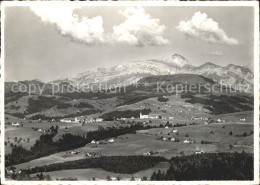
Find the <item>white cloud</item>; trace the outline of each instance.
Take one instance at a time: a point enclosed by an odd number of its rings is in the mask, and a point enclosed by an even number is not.
[[[30,7],[35,14],[41,18],[42,22],[49,24],[54,24],[57,28],[60,33],[65,36],[70,36],[74,40],[83,42],[87,44],[92,44],[105,42],[104,39],[103,18],[101,16],[97,16],[92,18],[84,17],[80,17],[76,14],[74,14],[74,10],[80,7],[73,5],[68,6],[64,6],[61,8],[55,4],[51,5],[51,6],[43,4],[37,4]]]
[[[239,44],[237,40],[233,38],[229,38],[226,34],[224,30],[219,27],[218,23],[211,18],[210,19],[206,13],[196,12],[190,20],[186,21],[180,21],[178,26],[176,28],[180,31],[186,34],[191,37],[193,37],[200,38],[210,43],[218,43],[223,44],[234,45]]]
[[[168,40],[163,38],[162,35],[167,27],[159,24],[159,19],[151,18],[150,14],[146,14],[144,8],[128,8],[123,11],[120,11],[119,14],[125,17],[125,21],[119,25],[113,27],[113,33],[105,33],[103,26],[103,20],[102,16],[97,16],[92,18],[84,17],[80,17],[73,11],[76,9],[81,7],[76,5],[69,6],[65,6],[61,8],[55,4],[51,6],[42,4],[40,5],[35,5],[31,6],[31,10],[38,16],[39,16],[44,23],[56,25],[57,28],[61,35],[68,36],[72,38],[73,40],[82,42],[91,45],[99,43],[107,43],[114,44],[118,43],[136,46],[152,45],[152,46],[169,44]]]
[[[150,45],[152,46],[169,44],[169,41],[162,36],[166,28],[164,25],[160,25],[160,20],[155,18],[153,18],[148,14],[145,11],[145,9],[140,7],[136,8],[132,7],[133,8],[128,8],[123,11],[121,11],[118,13],[127,19],[124,22],[117,26],[113,26],[113,32],[112,37],[115,42],[123,43],[125,44],[139,46]]]

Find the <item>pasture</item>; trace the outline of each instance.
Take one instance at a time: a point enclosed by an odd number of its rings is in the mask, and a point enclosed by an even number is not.
[[[65,170],[50,172],[46,172],[42,173],[45,175],[49,174],[52,180],[54,180],[72,177],[77,179],[78,180],[93,180],[93,178],[96,180],[106,180],[108,176],[113,180],[119,177],[121,181],[122,180],[131,180],[132,176],[132,174],[123,174],[106,171],[100,168],[92,168],[88,169],[81,169],[69,170]],[[145,177],[150,178],[153,172],[156,171],[160,170],[161,172],[165,172],[168,168],[170,163],[166,162],[160,162],[153,167],[146,170],[143,170],[133,174],[134,179],[138,181],[139,179],[140,181],[142,177]],[[33,176],[37,174],[35,174],[30,175]]]
[[[158,156],[162,156],[169,159],[174,156],[187,155],[193,154],[197,151],[203,151],[206,153],[231,152],[240,152],[244,150],[246,152],[253,153],[253,126],[252,122],[229,122],[225,123],[214,123],[207,125],[203,124],[189,125],[181,127],[158,128],[154,128],[146,130],[140,130],[135,133],[137,134],[127,134],[116,137],[112,143],[108,142],[108,139],[99,141],[99,144],[90,143],[83,147],[73,150],[79,152],[78,154],[72,154],[67,151],[40,158],[23,164],[16,165],[16,169],[21,169],[45,165],[53,163],[57,163],[85,158],[87,153],[92,154],[100,154],[108,156],[120,155],[124,156],[135,155],[143,155],[143,153],[154,151],[152,155]],[[167,140],[163,142],[162,138],[172,138],[179,139],[179,142],[175,142]],[[211,143],[209,144],[201,144],[202,139],[203,140]],[[194,143],[183,143],[186,139]],[[152,124],[158,124],[155,119]],[[175,134],[173,130],[178,130]],[[247,135],[242,135],[247,132]],[[110,124],[114,124],[112,121]],[[83,127],[75,128],[79,129]]]

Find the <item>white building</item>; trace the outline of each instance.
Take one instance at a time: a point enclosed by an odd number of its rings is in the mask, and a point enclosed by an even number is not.
[[[140,111],[140,119],[148,119],[149,118],[149,114],[147,115],[143,115]]]
[[[96,143],[95,140],[92,140],[91,143],[94,144]]]
[[[217,120],[217,123],[225,122],[225,120],[220,119],[219,117]]]
[[[147,116],[149,117],[147,118],[154,119],[159,119],[159,116],[155,114],[151,114]]]
[[[175,133],[178,131],[176,130],[171,131],[174,133]]]
[[[103,118],[96,118],[96,122],[102,122],[103,120]]]
[[[108,142],[113,143],[114,141],[114,139],[109,139]]]
[[[247,120],[244,118],[240,118],[241,123],[242,122],[245,122]]]
[[[71,123],[73,121],[69,118],[64,118],[59,120],[61,121],[59,122]]]
[[[142,154],[148,156],[152,154],[150,152],[146,152]]]
[[[21,125],[17,122],[18,123],[12,123],[13,126],[17,126]]]
[[[186,139],[186,141],[185,139],[183,143],[188,143],[189,144],[193,142],[191,141],[190,141]]]
[[[195,154],[201,154],[205,153],[203,150],[201,151],[196,151]]]

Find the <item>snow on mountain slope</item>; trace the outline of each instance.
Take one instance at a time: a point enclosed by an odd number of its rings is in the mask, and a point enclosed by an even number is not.
[[[226,67],[222,67],[212,63],[206,63],[200,66],[196,67],[194,66],[187,60],[182,56],[175,53],[173,56],[165,58],[130,62],[126,64],[119,65],[111,67],[98,68],[78,74],[75,78],[69,80],[75,85],[79,87],[85,87],[90,84],[99,84],[108,85],[112,84],[120,86],[123,85],[129,85],[134,83],[141,79],[141,78],[153,75],[161,75],[186,73],[194,74],[198,74],[210,78],[219,83],[229,85],[234,87],[239,85],[244,91],[248,92],[252,92],[253,88],[253,74],[247,67],[239,66],[232,64],[227,65]]]

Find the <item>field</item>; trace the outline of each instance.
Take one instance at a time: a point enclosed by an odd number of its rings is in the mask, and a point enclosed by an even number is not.
[[[20,120],[18,121],[24,125],[19,127],[11,125],[6,125],[5,132],[5,140],[7,144],[5,148],[5,153],[7,154],[11,152],[11,143],[18,146],[20,145],[27,149],[28,149],[35,144],[36,140],[38,140],[40,136],[45,133],[37,131],[38,129],[47,130],[52,126],[56,127],[57,126],[59,127],[58,134],[52,139],[55,141],[59,139],[61,135],[63,135],[65,132],[64,131],[66,127],[67,133],[70,133],[74,135],[83,135],[87,133],[85,132],[97,130],[100,126],[105,128],[114,125],[114,122],[108,122],[90,123],[86,124],[83,126],[79,123],[75,123],[53,122],[44,122],[40,123],[35,121],[30,123],[26,121],[22,121]],[[16,142],[21,138],[23,139],[19,142]],[[35,130],[31,129],[33,128],[38,128]],[[120,126],[120,123],[115,124]],[[17,141],[15,141],[15,138],[17,138]],[[28,139],[29,137],[29,142],[27,141]]]
[[[67,161],[72,161],[86,158],[86,154],[101,154],[106,156],[123,155],[121,156],[136,155],[143,155],[143,153],[154,151],[153,152],[155,156],[161,156],[169,159],[174,156],[189,155],[193,154],[197,151],[203,151],[206,153],[231,152],[240,152],[244,150],[246,152],[253,153],[253,135],[251,131],[253,131],[253,122],[240,122],[214,123],[206,125],[205,124],[197,123],[194,125],[188,125],[193,122],[190,121],[187,126],[180,127],[158,128],[154,128],[146,130],[140,130],[135,134],[127,134],[114,138],[114,142],[110,143],[106,140],[101,140],[99,144],[94,144],[90,143],[83,147],[73,150],[79,152],[78,154],[72,154],[68,151],[58,153],[20,164],[15,166],[18,169],[23,169],[55,163],[59,163]],[[99,169],[89,169],[78,173],[85,175],[86,178],[92,178],[94,172],[100,171],[100,174],[96,172],[96,178],[105,173]],[[64,177],[62,172],[52,172],[55,178],[69,177],[66,169],[64,172]],[[158,125],[162,123],[165,124],[166,120],[153,120],[151,124]],[[172,138],[179,139],[179,142],[165,141],[161,138]],[[68,130],[81,130],[79,125],[72,127]],[[114,122],[103,122],[98,124],[100,125],[111,124]],[[207,144],[201,144],[202,140],[213,143]],[[186,139],[194,143],[183,143]],[[87,131],[88,126],[82,126]],[[173,134],[172,130],[177,130],[177,132]],[[227,117],[232,117],[232,115],[224,115]],[[248,135],[243,136],[244,132]],[[80,174],[77,178],[81,179]],[[115,174],[111,174],[111,176],[116,176]],[[89,128],[94,129],[91,125]]]
[[[167,170],[169,166],[170,165],[166,162],[160,162],[153,167],[149,169],[141,171],[138,172],[133,174],[122,174],[110,172],[104,170],[100,168],[90,169],[82,169],[68,170],[64,170],[51,172],[43,173],[44,174],[48,174],[51,176],[52,180],[68,178],[70,177],[77,178],[77,180],[93,180],[94,177],[96,181],[97,180],[106,180],[109,175],[112,180],[119,177],[121,181],[122,180],[131,180],[132,176],[133,176],[135,180],[141,180],[141,177],[150,177],[154,171],[158,171],[159,170],[163,172]],[[34,175],[36,174],[32,174],[32,176]]]

